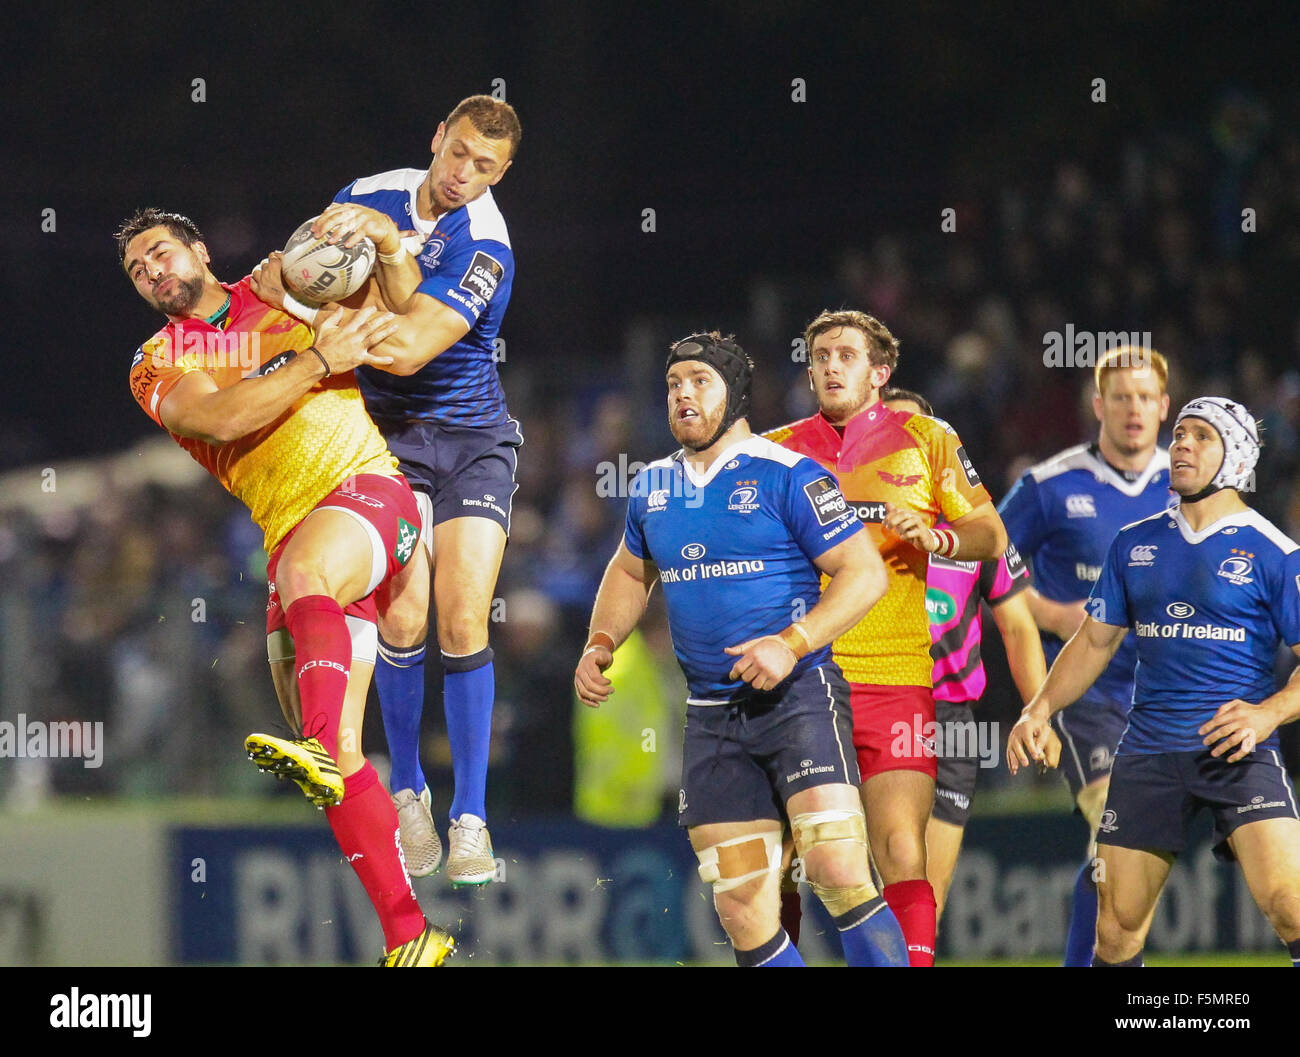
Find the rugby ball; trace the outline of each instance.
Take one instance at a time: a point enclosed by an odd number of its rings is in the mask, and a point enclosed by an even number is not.
[[[282,274],[285,286],[296,296],[316,304],[342,300],[358,291],[369,276],[375,264],[377,253],[375,244],[366,236],[352,248],[345,248],[341,242],[330,244],[324,236],[318,238],[311,233],[311,226],[317,218],[313,217],[299,226],[288,241],[283,251]]]

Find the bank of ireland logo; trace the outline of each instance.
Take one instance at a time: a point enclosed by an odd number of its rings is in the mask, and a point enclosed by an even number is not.
[[[403,567],[409,561],[420,532],[414,525],[399,516],[398,521],[398,535],[394,550],[394,556]]]
[[[665,509],[667,505],[668,495],[668,489],[658,489],[651,492],[647,499],[647,507],[649,512]]]
[[[1111,833],[1115,831],[1117,827],[1117,812],[1112,809],[1106,809],[1102,814],[1098,828],[1104,832]]]
[[[757,500],[758,489],[753,486],[753,482],[739,482],[740,486],[731,493],[728,504],[728,510],[748,514],[760,508]]]
[[[1154,565],[1158,545],[1136,545],[1130,551],[1128,567],[1149,567]]]
[[[697,561],[705,556],[706,548],[702,544],[696,542],[689,543],[682,548],[680,552],[683,558],[689,561]]]
[[[1238,550],[1234,548],[1230,557],[1224,559],[1219,566],[1217,575],[1238,586],[1254,582],[1251,575],[1253,571],[1252,554]]]
[[[1181,620],[1189,618],[1196,612],[1194,607],[1186,602],[1177,601],[1169,604],[1166,608],[1167,614],[1172,618]]]

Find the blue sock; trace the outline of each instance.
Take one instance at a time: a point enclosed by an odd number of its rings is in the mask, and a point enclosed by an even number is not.
[[[1092,967],[1145,967],[1141,950],[1138,954],[1127,960],[1115,963],[1105,962],[1095,955],[1093,955],[1088,964]]]
[[[909,959],[906,941],[896,917],[883,898],[878,896],[834,918],[848,966],[889,967],[909,967]]]
[[[1096,885],[1092,878],[1093,872],[1093,860],[1088,860],[1083,864],[1076,878],[1064,960],[1063,965],[1067,967],[1086,967],[1092,964],[1096,933],[1097,903]]]
[[[733,948],[738,967],[803,967],[804,963],[795,945],[791,943],[787,934],[783,929],[778,928],[777,933],[768,941],[757,948],[746,951]]]
[[[1300,967],[1300,938],[1287,944],[1293,967]]]
[[[468,812],[486,821],[485,795],[490,743],[492,710],[495,696],[495,681],[492,649],[488,648],[471,655],[458,658],[442,653],[444,671],[444,706],[454,774],[454,794],[449,817],[454,819]]]
[[[427,784],[420,765],[419,740],[425,686],[425,643],[403,649],[391,646],[380,638],[374,672],[374,678],[392,765],[389,789],[394,792],[409,788],[419,794]]]

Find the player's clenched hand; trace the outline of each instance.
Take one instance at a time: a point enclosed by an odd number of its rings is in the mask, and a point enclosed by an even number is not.
[[[312,234],[317,237],[325,236],[330,243],[341,242],[347,248],[355,246],[363,236],[369,237],[381,253],[396,253],[400,248],[400,233],[392,219],[379,211],[353,203],[331,203],[312,226]]]
[[[575,671],[574,684],[578,698],[587,706],[597,708],[614,692],[612,682],[602,674],[612,665],[613,654],[607,647],[597,644],[588,647],[582,655]]]
[[[1213,746],[1211,756],[1220,757],[1234,749],[1226,762],[1237,762],[1255,751],[1256,747],[1270,736],[1278,725],[1268,709],[1239,699],[1235,699],[1220,706],[1213,718],[1197,729],[1206,746]]]
[[[939,545],[939,540],[931,530],[924,516],[915,511],[886,502],[885,507],[886,513],[881,527],[926,552],[933,552]]]
[[[398,324],[396,317],[391,313],[379,311],[371,305],[354,312],[344,324],[345,311],[341,308],[320,326],[317,332],[315,347],[323,355],[333,374],[347,372],[362,364],[384,366],[391,364],[394,358],[375,354],[369,351],[396,331]]]
[[[1006,755],[1009,771],[1014,776],[1022,766],[1027,767],[1031,759],[1045,766],[1054,766],[1059,762],[1060,748],[1059,739],[1055,746],[1055,759],[1049,750],[1049,735],[1051,731],[1046,712],[1042,709],[1026,707],[1011,730],[1008,738]]]
[[[740,679],[761,691],[771,690],[788,676],[797,662],[794,652],[778,636],[766,636],[724,649],[727,654],[739,657],[728,675],[730,679]]]
[[[282,260],[283,254],[279,251],[273,251],[251,273],[251,289],[258,298],[272,307],[284,311],[286,292],[282,275]]]

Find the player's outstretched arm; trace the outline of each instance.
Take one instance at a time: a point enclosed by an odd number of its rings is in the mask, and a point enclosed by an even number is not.
[[[338,313],[319,328],[315,344],[279,368],[263,375],[246,378],[222,390],[202,371],[191,371],[175,384],[159,406],[159,418],[170,432],[216,445],[226,444],[272,423],[323,378],[336,373],[344,373],[365,362],[380,366],[386,359],[369,351],[389,334],[396,323],[391,314],[363,308],[343,325]]]
[[[1086,616],[1085,599],[1067,603],[1054,601],[1046,598],[1031,585],[1024,593],[1028,596],[1027,601],[1034,620],[1038,628],[1055,635],[1063,641],[1067,641],[1078,629]]]
[[[1026,596],[1031,590],[1031,586],[992,605],[993,615],[1003,641],[1010,671],[1023,702],[1028,702],[1045,680],[1047,672],[1040,636]]]
[[[1300,667],[1294,669],[1286,685],[1276,693],[1255,705],[1237,698],[1219,707],[1214,717],[1198,730],[1206,746],[1213,746],[1211,756],[1220,757],[1230,752],[1226,762],[1236,762],[1250,754],[1280,726],[1300,719]],[[1300,658],[1300,645],[1292,647],[1293,652]]]
[[[613,692],[612,684],[603,674],[612,663],[614,651],[631,633],[643,615],[652,588],[658,577],[657,567],[651,562],[635,557],[622,541],[608,565],[598,591],[591,618],[591,636],[575,670],[574,686],[579,699],[590,707],[599,707]]]
[[[1013,775],[1031,760],[1046,763],[1048,721],[1051,715],[1077,700],[1103,672],[1125,637],[1127,627],[1103,623],[1089,616],[1079,630],[1066,644],[1052,666],[1045,681],[1022,711],[1008,738],[1007,759],[1009,770]]]
[[[394,310],[398,326],[376,351],[392,357],[392,363],[382,369],[394,374],[406,376],[414,374],[465,336],[471,327],[460,314],[428,294],[416,293],[405,305]]]

